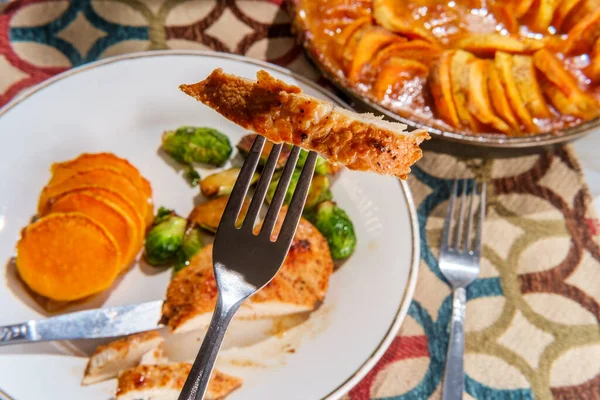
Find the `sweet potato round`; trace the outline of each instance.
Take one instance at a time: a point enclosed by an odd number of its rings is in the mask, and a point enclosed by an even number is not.
[[[152,191],[150,183],[140,174],[139,170],[126,160],[119,157],[111,153],[85,153],[72,160],[59,163],[54,163],[51,167],[52,176],[50,184],[59,182],[79,172],[99,168],[113,168],[118,170],[126,176],[150,198],[152,198]]]
[[[47,185],[42,191],[38,204],[38,214],[45,215],[49,209],[52,202],[57,198],[73,190],[81,189],[91,187],[101,187],[115,191],[131,201],[138,210],[144,215],[144,219],[147,224],[153,219],[153,207],[143,192],[135,186],[127,176],[113,169],[96,169],[92,170],[79,172],[61,182]]]
[[[56,213],[79,212],[89,217],[106,229],[113,237],[118,244],[122,258],[120,261],[121,270],[130,265],[139,250],[137,247],[139,241],[138,232],[134,223],[125,212],[121,211],[115,204],[94,195],[80,191],[75,191],[61,197],[55,202],[51,206],[49,213]]]
[[[108,288],[119,273],[121,255],[117,243],[107,230],[90,218],[80,213],[57,213],[43,217],[25,229],[17,246],[17,269],[24,282],[35,292],[57,301],[74,301],[102,291]]]

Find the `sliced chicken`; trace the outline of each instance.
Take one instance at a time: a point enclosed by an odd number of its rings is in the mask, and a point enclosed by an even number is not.
[[[140,361],[143,355],[159,346],[164,340],[162,336],[156,331],[151,331],[129,336],[98,347],[90,358],[87,365],[82,382],[83,385],[86,385],[117,377],[118,373],[122,370],[136,366]]]
[[[406,178],[412,164],[422,157],[422,152],[418,145],[429,137],[423,129],[407,133],[403,124],[387,122],[370,114],[358,114],[301,93],[300,88],[288,85],[274,78],[264,71],[258,71],[256,82],[233,75],[225,74],[221,69],[217,69],[204,81],[189,85],[180,85],[181,90],[208,106],[242,127],[253,131],[276,143],[283,142],[291,143],[319,153],[333,163],[341,163],[355,170],[367,170],[386,175],[394,175],[401,178]]]
[[[170,363],[164,352],[164,343],[160,342],[156,347],[143,354],[139,362],[139,365],[154,365],[165,364]]]
[[[120,372],[118,379],[117,400],[177,400],[179,394],[191,369],[191,363],[177,363],[164,365],[142,365]],[[214,370],[205,395],[204,400],[214,400],[221,399],[242,385],[241,379]]]
[[[316,228],[306,220],[301,219],[290,249],[282,267],[274,279],[265,287],[245,302],[235,316],[240,318],[276,316],[314,310],[323,300],[327,290],[329,279],[333,269],[333,264],[326,240]],[[212,256],[212,245],[204,247],[191,261],[190,265],[177,274],[169,285],[163,307],[163,321],[173,332],[178,333],[205,328],[209,324],[217,297],[217,289],[213,271]],[[283,211],[275,231],[277,232],[282,221]]]

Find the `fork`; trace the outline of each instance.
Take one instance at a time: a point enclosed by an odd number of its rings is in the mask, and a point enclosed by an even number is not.
[[[450,338],[445,369],[443,387],[443,400],[459,400],[463,398],[464,384],[464,370],[463,366],[464,344],[464,324],[466,308],[466,287],[475,280],[479,273],[483,222],[485,218],[486,192],[486,182],[482,183],[478,212],[478,219],[474,237],[471,237],[474,213],[473,208],[477,192],[477,185],[475,180],[462,180],[462,194],[458,200],[458,181],[454,181],[448,209],[443,228],[439,264],[441,272],[451,285],[453,290],[453,307]],[[465,215],[468,186],[472,187],[467,217]],[[454,219],[454,206],[457,201],[460,202],[457,219]]]
[[[209,328],[180,395],[178,400],[197,400],[203,398],[220,348],[227,328],[234,315],[244,301],[271,281],[280,268],[288,252],[302,213],[316,164],[317,154],[311,151],[307,158],[277,238],[273,240],[272,235],[294,170],[299,156],[300,148],[295,145],[290,153],[259,233],[254,233],[254,227],[277,163],[283,144],[274,145],[269,156],[241,227],[236,227],[236,222],[251,183],[251,179],[257,167],[265,141],[264,137],[258,135],[244,163],[230,196],[216,233],[213,248],[214,273],[218,289],[218,297]]]

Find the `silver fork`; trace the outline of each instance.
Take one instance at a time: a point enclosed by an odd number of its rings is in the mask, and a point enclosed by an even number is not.
[[[214,272],[218,289],[218,297],[211,322],[196,359],[178,400],[197,400],[203,398],[220,348],[227,328],[234,315],[244,301],[271,281],[281,267],[289,249],[303,210],[315,167],[317,154],[313,152],[309,153],[277,238],[272,241],[272,233],[276,223],[301,149],[296,146],[292,149],[271,202],[259,233],[255,234],[253,229],[260,211],[283,145],[279,144],[273,146],[241,227],[236,227],[236,222],[251,183],[251,179],[257,167],[265,141],[264,137],[257,136],[238,177],[219,225],[214,242],[213,253]]]
[[[466,308],[466,287],[475,280],[479,273],[483,223],[485,219],[486,191],[485,181],[482,185],[478,211],[478,219],[474,237],[470,236],[473,228],[474,205],[477,195],[477,183],[473,180],[462,180],[462,194],[458,200],[458,181],[454,181],[448,209],[443,228],[439,264],[440,271],[453,287],[453,308],[450,337],[443,383],[443,400],[459,400],[463,398],[464,384],[464,370],[463,366],[464,344],[464,323]],[[467,200],[467,187],[472,186],[468,215],[465,216],[465,204]],[[458,217],[454,217],[454,206],[457,201],[459,202]]]

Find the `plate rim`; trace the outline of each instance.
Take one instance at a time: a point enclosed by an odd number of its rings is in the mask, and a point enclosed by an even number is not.
[[[238,61],[273,70],[297,80],[317,91],[338,105],[352,109],[347,103],[309,79],[283,67],[268,62],[239,55],[213,51],[195,50],[150,50],[146,51],[128,53],[107,58],[72,68],[54,76],[30,88],[19,94],[0,109],[0,118],[30,97],[47,87],[71,76],[87,70],[110,64],[133,59],[170,56],[193,56],[219,58]],[[420,239],[417,212],[411,190],[406,181],[398,180],[402,194],[408,210],[412,243],[411,250],[411,263],[408,280],[396,314],[383,338],[370,355],[347,379],[322,398],[322,400],[332,400],[339,399],[357,384],[367,375],[387,350],[396,336],[402,323],[405,319],[415,291],[420,264]]]

